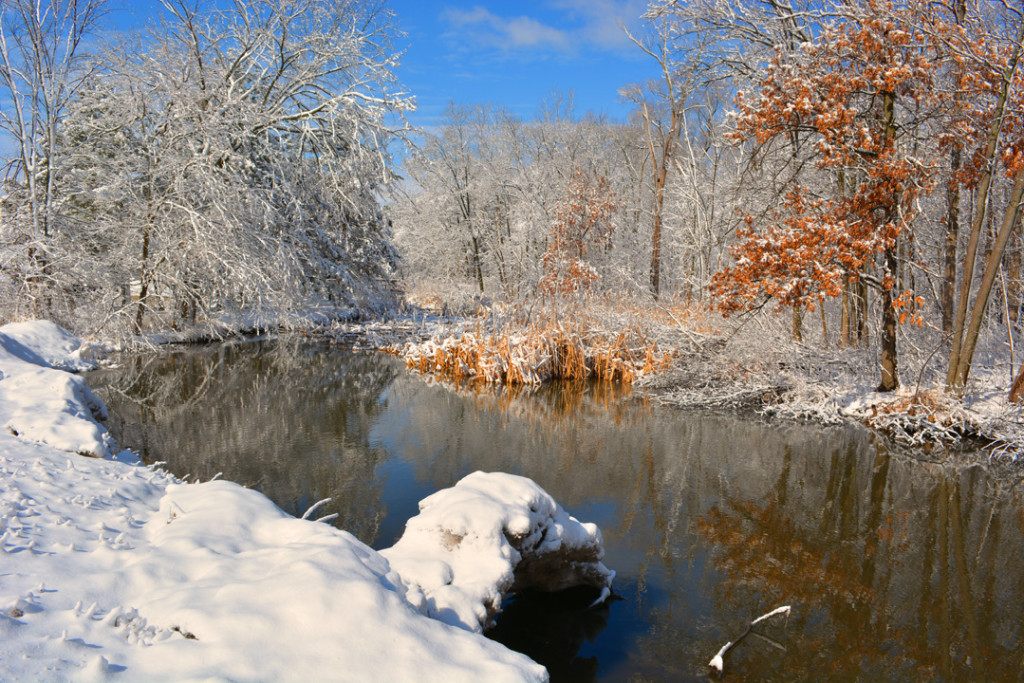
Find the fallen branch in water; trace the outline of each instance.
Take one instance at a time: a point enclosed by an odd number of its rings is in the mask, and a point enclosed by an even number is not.
[[[709,662],[708,666],[716,671],[718,675],[722,675],[724,668],[724,655],[730,650],[740,643],[744,638],[752,632],[753,627],[759,623],[779,614],[784,614],[789,615],[791,610],[791,606],[787,605],[778,608],[755,619],[748,625],[746,631],[735,640],[726,643]]]

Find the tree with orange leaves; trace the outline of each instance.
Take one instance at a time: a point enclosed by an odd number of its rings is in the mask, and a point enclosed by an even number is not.
[[[896,322],[917,299],[910,292],[895,293],[899,239],[912,229],[916,199],[931,188],[932,161],[915,157],[906,138],[918,125],[914,117],[930,109],[934,64],[922,46],[925,38],[885,0],[869,0],[822,32],[797,53],[780,53],[771,61],[757,95],[738,94],[735,140],[755,145],[755,153],[765,154],[785,144],[790,154],[808,154],[814,167],[836,190],[820,193],[802,173],[793,178],[779,206],[762,216],[747,216],[732,251],[733,263],[712,278],[711,291],[725,314],[757,308],[770,298],[782,306],[802,305],[812,309],[826,297],[840,296],[844,283],[860,279],[881,293],[881,392],[897,388]]]

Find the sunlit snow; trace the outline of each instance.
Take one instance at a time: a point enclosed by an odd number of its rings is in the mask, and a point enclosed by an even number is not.
[[[545,668],[477,633],[521,574],[526,585],[540,584],[542,574],[554,587],[578,583],[607,587],[613,574],[601,564],[600,532],[573,519],[531,481],[510,475],[476,473],[453,488],[427,498],[397,547],[382,554],[330,525],[291,517],[258,492],[225,481],[185,484],[159,469],[118,461],[107,433],[97,421],[104,409],[81,379],[57,368],[83,368],[78,341],[49,322],[0,326],[0,536],[0,677],[12,680],[545,680]]]

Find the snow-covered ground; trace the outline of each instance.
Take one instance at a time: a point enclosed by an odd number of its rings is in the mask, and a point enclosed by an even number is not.
[[[513,475],[476,473],[451,489],[428,498],[397,547],[381,554],[332,526],[287,515],[259,493],[225,481],[185,484],[160,469],[138,464],[130,452],[119,452],[97,419],[105,410],[81,379],[64,371],[86,368],[88,352],[77,339],[48,322],[0,326],[0,522],[0,680],[473,680],[545,680],[545,668],[479,634],[504,593],[517,583],[584,583],[607,589],[614,574],[602,565],[599,530],[574,520],[531,481]]]
[[[860,422],[904,445],[956,444],[966,437],[978,437],[989,444],[983,454],[1016,461],[1024,450],[1024,406],[1007,402],[1013,370],[1020,364],[992,333],[976,353],[970,381],[960,397],[945,391],[945,359],[937,332],[931,343],[917,348],[901,336],[900,387],[894,392],[876,392],[880,377],[877,347],[843,348],[824,343],[819,335],[805,343],[793,341],[783,320],[766,316],[756,326],[715,319],[699,331],[685,324],[652,325],[652,332],[662,348],[677,348],[676,362],[669,372],[646,375],[635,385],[659,404],[684,408],[742,408],[781,418],[832,424],[848,421]]]

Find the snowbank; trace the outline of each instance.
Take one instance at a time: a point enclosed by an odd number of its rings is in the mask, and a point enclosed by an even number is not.
[[[185,485],[164,471],[102,458],[82,458],[75,452],[110,455],[109,438],[93,418],[104,409],[80,379],[55,368],[75,367],[77,347],[60,329],[41,322],[0,327],[0,421],[9,426],[0,433],[0,679],[37,680],[545,680],[544,667],[474,632],[485,621],[471,604],[487,605],[487,619],[516,581],[608,585],[613,574],[600,564],[600,532],[571,518],[531,481],[507,475],[473,475],[454,488],[428,498],[389,560],[348,534],[323,524],[292,518],[259,493],[222,481]],[[425,579],[426,557],[448,555],[446,569],[433,565],[449,582]],[[460,618],[442,620],[425,617],[427,610],[443,618],[448,608]],[[407,569],[416,576],[404,579],[395,569]]]
[[[419,502],[420,514],[408,521],[402,537],[392,548],[381,551],[403,578],[422,591],[428,614],[446,623],[479,632],[490,625],[509,591],[531,589],[552,591],[585,584],[604,590],[610,588],[614,574],[600,562],[604,552],[600,532],[594,524],[582,524],[568,514],[531,479],[509,474],[475,472],[452,487],[438,492]]]
[[[59,450],[102,457],[111,456],[112,439],[97,420],[106,419],[106,408],[92,393],[82,378],[63,371],[87,369],[91,364],[80,356],[82,348],[79,340],[52,323],[37,321],[0,326],[0,422],[4,430],[25,440],[48,444]]]

